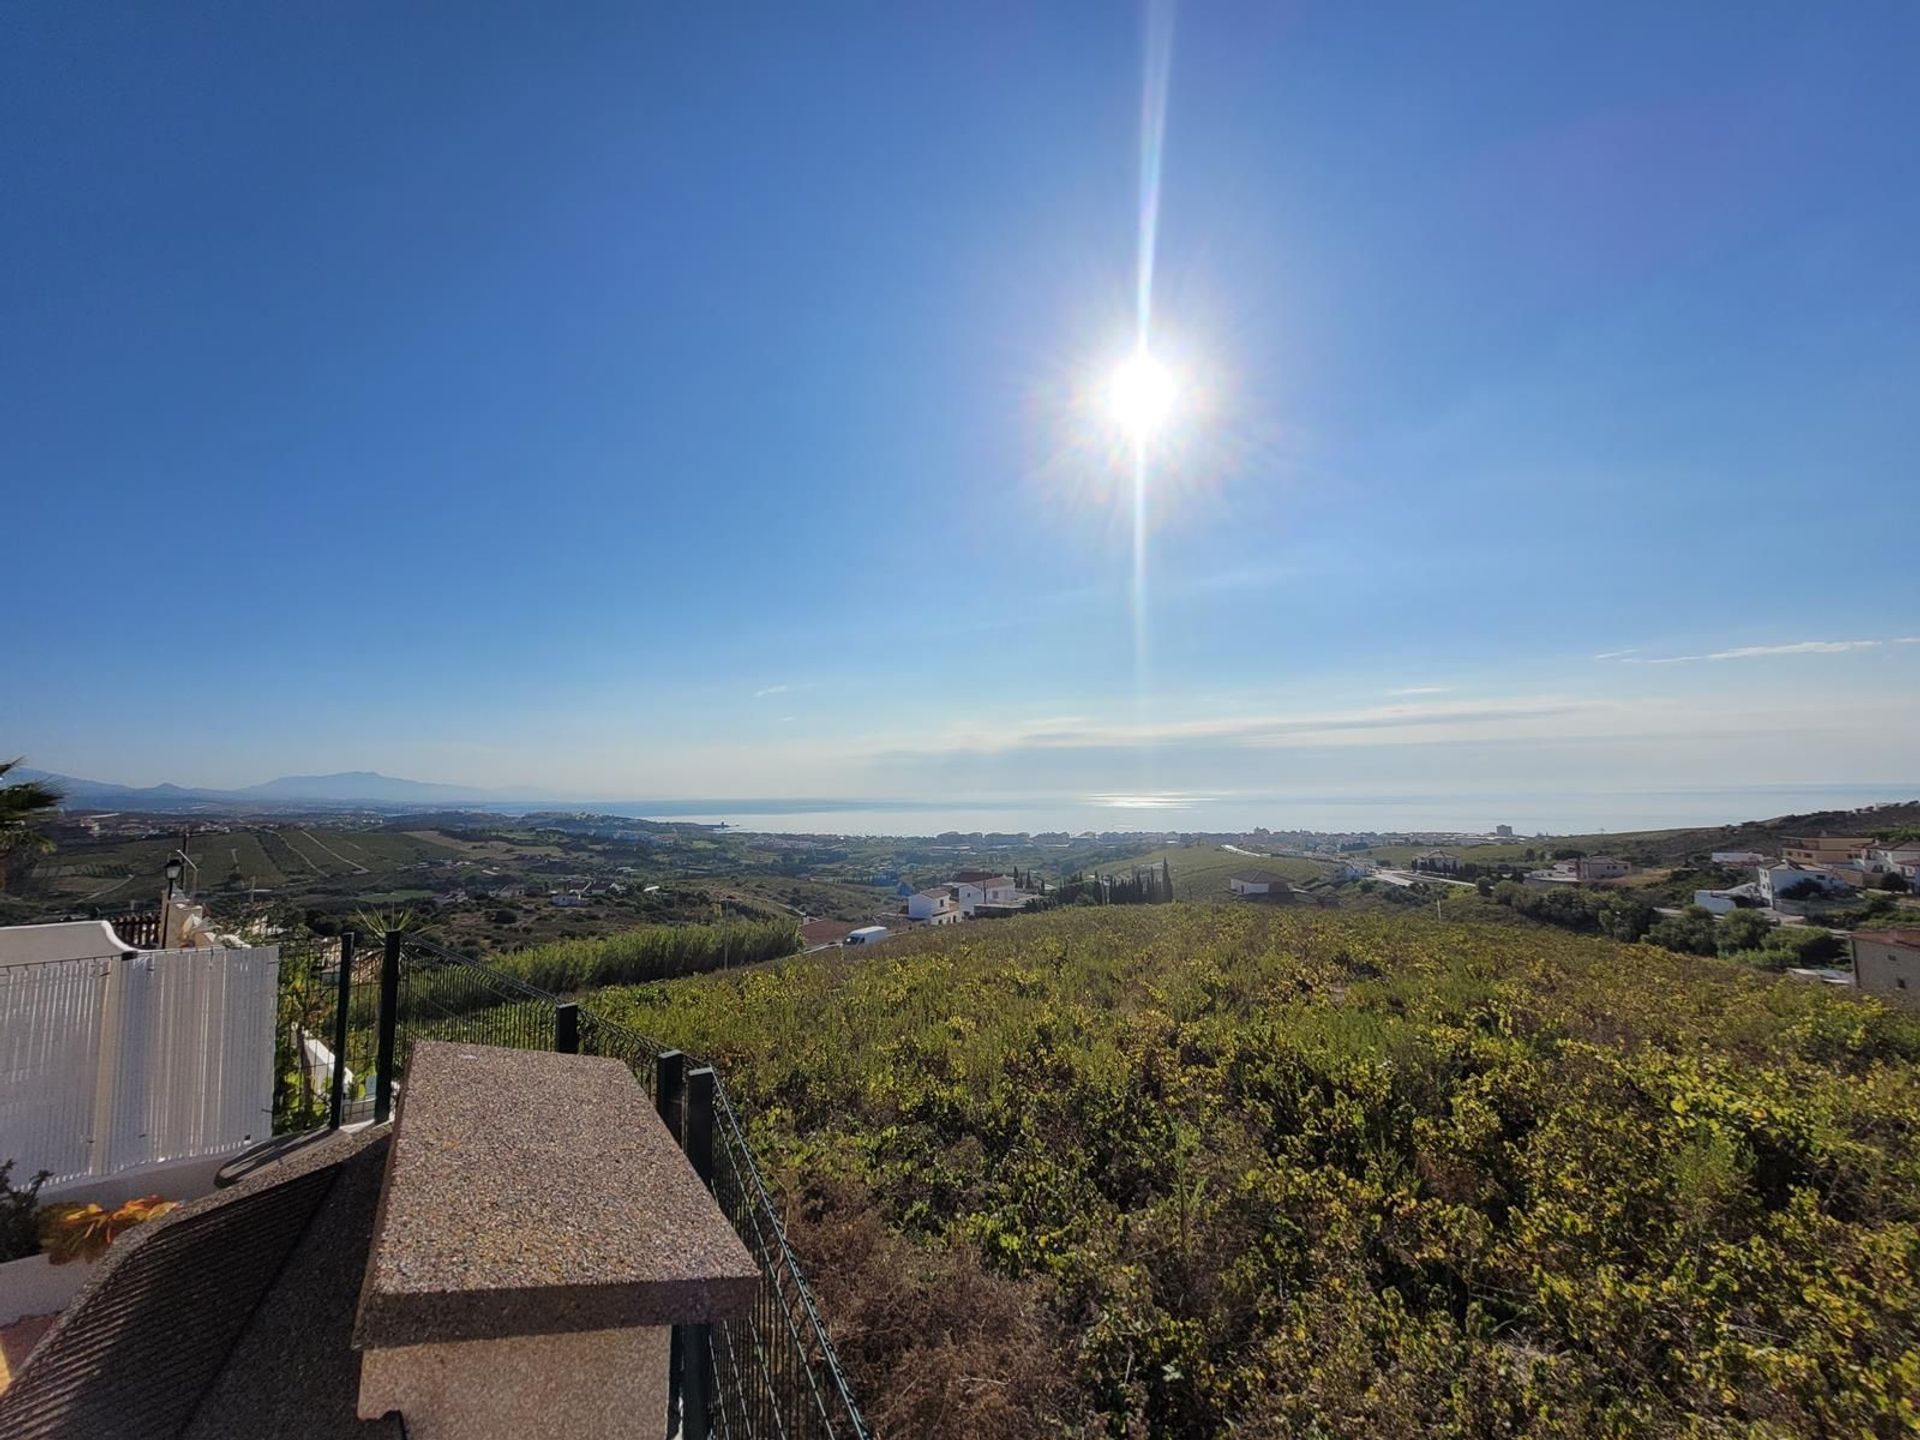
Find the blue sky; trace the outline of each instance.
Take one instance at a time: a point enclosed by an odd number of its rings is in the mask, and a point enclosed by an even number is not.
[[[939,6],[11,5],[0,25],[0,449],[16,624],[0,697],[0,748],[69,774],[217,785],[346,768],[569,794],[958,796],[1598,791],[1685,784],[1900,784],[1920,779],[1920,265],[1920,127],[1911,108],[1920,19],[1914,7],[1188,5],[1173,18],[1152,342],[1186,386],[1184,407],[1153,449],[1145,627],[1135,633],[1128,479],[1092,397],[1132,341],[1145,17],[1128,5],[994,5]]]

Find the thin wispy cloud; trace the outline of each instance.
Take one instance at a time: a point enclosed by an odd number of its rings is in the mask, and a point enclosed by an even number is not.
[[[1391,689],[1384,692],[1386,695],[1399,697],[1429,695],[1448,693],[1453,688],[1448,686],[1410,686]]]
[[[1742,646],[1703,654],[1644,658],[1623,658],[1623,663],[1640,663],[1662,665],[1702,662],[1715,662],[1794,655],[1823,654],[1837,654],[1875,648],[1891,642],[1874,639],[1806,641],[1769,645]]]
[[[1638,653],[1635,648],[1630,647],[1601,653],[1592,657],[1597,661],[1621,660]]]
[[[812,688],[810,681],[803,683],[781,683],[762,688],[753,692],[752,698],[757,700],[774,696],[788,694]]]
[[[1353,743],[1375,738],[1384,743],[1398,732],[1429,734],[1442,730],[1499,731],[1509,725],[1604,711],[1604,702],[1555,697],[1486,701],[1433,701],[1384,705],[1334,712],[1291,714],[1240,714],[1143,723],[1086,721],[1075,725],[1014,726],[1001,730],[966,730],[930,744],[891,751],[888,758],[903,759],[942,755],[1084,750],[1173,749],[1198,746],[1271,747],[1315,739]]]

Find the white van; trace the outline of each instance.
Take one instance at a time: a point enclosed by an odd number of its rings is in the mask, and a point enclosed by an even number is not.
[[[854,946],[875,944],[889,937],[890,932],[887,927],[875,925],[857,929],[849,933],[842,942],[844,946]]]

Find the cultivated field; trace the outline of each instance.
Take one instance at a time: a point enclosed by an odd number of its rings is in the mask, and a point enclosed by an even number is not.
[[[1253,856],[1224,850],[1215,845],[1194,845],[1158,850],[1142,856],[1097,867],[1104,873],[1128,875],[1135,866],[1157,868],[1164,860],[1171,865],[1176,900],[1225,900],[1233,898],[1226,887],[1230,875],[1256,870],[1275,871],[1296,886],[1332,875],[1332,866],[1320,862],[1292,857]]]

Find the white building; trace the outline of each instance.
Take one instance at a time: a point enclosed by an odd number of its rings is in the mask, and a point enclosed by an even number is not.
[[[1726,915],[1739,908],[1752,908],[1764,905],[1764,899],[1757,884],[1749,883],[1723,890],[1703,889],[1694,891],[1693,903],[1715,915]]]
[[[1015,907],[1022,903],[1012,878],[1004,874],[978,871],[964,871],[956,875],[952,887],[956,894],[961,914],[971,916],[980,906],[998,906]]]
[[[1783,892],[1810,882],[1827,895],[1841,894],[1852,888],[1852,881],[1829,869],[1789,863],[1758,867],[1758,886],[1767,903],[1778,908],[1781,902]]]
[[[954,887],[942,886],[912,893],[907,900],[907,912],[910,919],[936,925],[956,923],[962,918],[960,904]]]
[[[1228,887],[1231,893],[1242,896],[1259,895],[1290,895],[1291,888],[1286,878],[1268,870],[1252,870],[1233,874],[1228,881]]]
[[[1625,860],[1609,856],[1590,856],[1575,860],[1575,873],[1580,880],[1590,882],[1619,878],[1629,874],[1632,868]]]
[[[1457,856],[1438,850],[1429,850],[1416,857],[1414,864],[1415,869],[1438,873],[1450,874],[1458,872],[1462,862]]]
[[[1904,844],[1900,845],[1875,845],[1865,852],[1864,861],[1868,869],[1876,873],[1900,873],[1910,881],[1920,878],[1920,846]]]
[[[1726,850],[1711,852],[1711,861],[1715,864],[1741,866],[1750,865],[1757,866],[1766,862],[1768,857],[1758,852],[1747,850]]]

